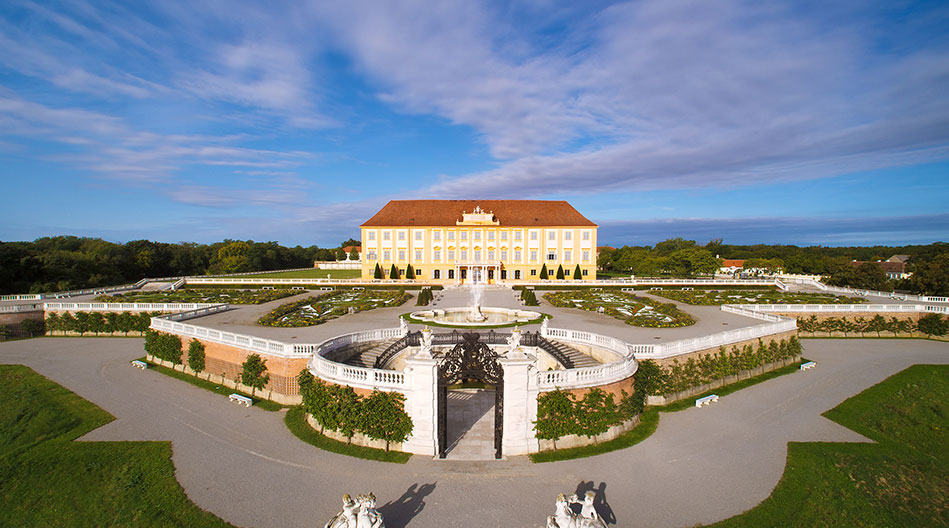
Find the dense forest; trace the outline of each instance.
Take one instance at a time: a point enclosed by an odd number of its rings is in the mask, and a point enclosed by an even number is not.
[[[709,274],[709,259],[745,259],[745,268],[756,268],[793,274],[821,275],[826,277],[829,284],[887,291],[900,290],[933,295],[949,295],[949,243],[939,242],[927,245],[899,246],[840,247],[774,245],[728,245],[714,239],[702,247],[694,241],[675,238],[658,243],[654,246],[625,246],[618,248],[601,248],[598,260],[599,267],[605,274],[647,277],[654,276],[671,276],[684,277]],[[895,255],[910,255],[907,268],[914,275],[909,279],[898,281],[888,279],[880,268],[871,262],[886,260]],[[850,264],[853,260],[869,262],[856,267]]]
[[[0,242],[0,293],[40,293],[130,283],[145,277],[165,277],[230,273],[312,267],[314,260],[342,260],[347,258],[341,247],[360,244],[351,239],[332,249],[309,246],[284,247],[275,242],[262,242],[225,240],[214,244],[178,243],[165,243],[139,240],[118,244],[95,238],[81,238],[70,236],[40,238],[31,242]]]

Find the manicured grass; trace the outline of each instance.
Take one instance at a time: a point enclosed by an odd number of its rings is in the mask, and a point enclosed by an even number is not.
[[[348,444],[334,440],[323,435],[314,429],[307,423],[305,413],[302,406],[294,406],[288,411],[284,420],[287,427],[297,438],[322,450],[353,457],[377,461],[403,464],[407,462],[412,455],[408,453],[378,449]]]
[[[597,444],[573,448],[544,451],[529,455],[531,461],[538,463],[589,457],[633,446],[641,442],[653,434],[658,426],[660,412],[674,412],[683,410],[694,406],[694,400],[714,393],[723,396],[777,377],[799,371],[800,364],[809,361],[802,358],[799,362],[730,384],[720,388],[700,394],[663,406],[647,406],[640,416],[640,424],[631,430],[613,440]]]
[[[268,278],[320,278],[343,279],[352,279],[361,277],[361,270],[339,270],[317,269],[313,269],[279,272],[263,272],[258,274],[248,275],[239,275],[227,276],[224,278],[245,278],[249,279]]]
[[[770,497],[752,510],[713,525],[717,527],[769,526],[796,527],[827,526],[899,527],[908,526],[949,526],[949,396],[949,365],[915,365],[854,396],[823,415],[879,443],[873,444],[812,442],[806,443],[789,442],[786,472]]]
[[[666,289],[649,292],[650,294],[694,305],[751,304],[853,304],[868,303],[866,299],[855,297],[850,297],[819,293],[778,291],[773,288],[754,288],[743,290],[731,289],[727,290],[697,289],[688,290],[676,289]]]
[[[89,527],[151,527],[162,528],[170,526],[206,527],[228,527],[233,526],[198,508],[186,496],[174,476],[170,442],[73,442],[76,438],[113,420],[110,414],[23,366],[0,365],[0,383],[4,388],[4,401],[0,408],[0,526]]]
[[[260,304],[296,295],[305,292],[290,289],[288,285],[278,289],[244,289],[213,287],[190,287],[173,291],[137,291],[96,297],[96,301],[114,303],[217,303],[240,304]]]
[[[251,398],[254,406],[266,411],[278,411],[286,407],[278,403],[242,392],[214,382],[196,377],[186,373],[165,367],[149,361],[144,357],[138,359],[147,363],[150,369],[168,376],[191,384],[206,390],[225,396],[235,393]]]

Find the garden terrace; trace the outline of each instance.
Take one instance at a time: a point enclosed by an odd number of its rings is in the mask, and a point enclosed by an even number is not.
[[[753,304],[852,304],[867,303],[865,299],[857,297],[849,297],[830,294],[781,291],[770,289],[756,289],[743,290],[738,289],[716,290],[695,290],[689,289],[667,290],[652,290],[650,294],[693,305]]]
[[[315,298],[309,298],[279,306],[258,320],[259,324],[267,326],[284,327],[300,327],[317,325],[341,316],[370,310],[382,307],[392,307],[404,304],[411,297],[407,293],[397,290],[349,290],[345,291],[335,291],[321,295]]]
[[[624,320],[628,324],[641,327],[658,328],[672,328],[693,325],[694,321],[690,315],[677,309],[673,303],[661,303],[624,292],[606,291],[562,291],[544,294],[544,299],[554,306],[565,308],[574,308],[606,314],[618,319]]]
[[[222,303],[231,304],[261,304],[298,294],[300,292],[289,289],[242,289],[220,288],[187,288],[173,291],[139,291],[122,294],[100,296],[95,299],[98,301],[112,303],[193,303],[216,304]]]

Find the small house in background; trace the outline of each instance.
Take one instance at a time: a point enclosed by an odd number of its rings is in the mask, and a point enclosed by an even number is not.
[[[722,259],[722,265],[720,269],[720,273],[733,275],[743,270],[745,261],[744,259]]]
[[[884,261],[859,261],[855,260],[851,261],[851,266],[857,267],[865,263],[869,263],[874,264],[881,268],[885,275],[890,279],[902,279],[907,278],[912,274],[906,271],[906,265],[911,256],[905,255],[895,255]]]
[[[362,261],[362,246],[355,246],[349,245],[351,246],[345,246],[341,249],[345,252],[347,257],[346,260],[351,260]],[[354,249],[357,253],[357,259],[352,259],[350,255]]]

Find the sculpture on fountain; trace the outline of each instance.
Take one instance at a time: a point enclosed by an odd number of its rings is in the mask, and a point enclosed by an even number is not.
[[[376,509],[376,499],[373,493],[362,495],[358,495],[354,501],[348,493],[343,495],[343,509],[324,525],[324,528],[385,528],[383,516]]]
[[[485,317],[482,312],[480,306],[481,302],[482,288],[479,286],[475,285],[471,287],[471,299],[469,320],[475,322],[481,322],[485,320]]]

